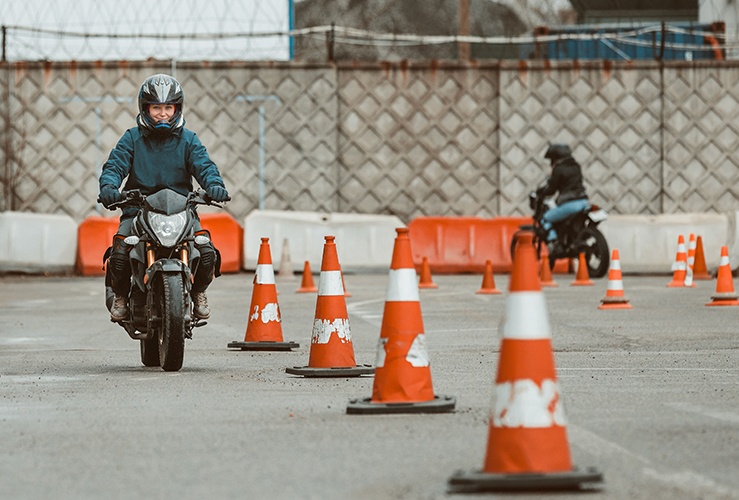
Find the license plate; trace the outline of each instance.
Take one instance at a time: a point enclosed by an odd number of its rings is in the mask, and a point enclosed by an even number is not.
[[[601,222],[607,219],[608,216],[606,211],[602,209],[597,209],[599,210],[592,211],[588,214],[591,220],[595,222]]]

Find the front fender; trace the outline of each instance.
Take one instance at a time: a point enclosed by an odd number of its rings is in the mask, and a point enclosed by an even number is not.
[[[187,265],[178,259],[159,259],[152,264],[146,271],[146,282],[150,284],[154,281],[155,276],[160,273],[181,273],[185,279],[188,289],[191,283],[191,270]]]

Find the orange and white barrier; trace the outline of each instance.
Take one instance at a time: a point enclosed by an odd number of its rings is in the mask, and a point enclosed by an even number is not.
[[[545,300],[537,274],[537,260],[532,241],[534,233],[525,233],[516,245],[502,332],[503,336],[495,386],[495,402],[489,421],[488,444],[482,472],[459,473],[449,479],[449,483],[453,490],[475,491],[515,489],[577,488],[580,484],[602,480],[602,474],[592,469],[583,474],[572,466],[566,430],[566,419],[557,379]]]
[[[347,413],[355,414],[402,413],[434,413],[453,411],[456,402],[454,398],[434,395],[431,376],[430,360],[427,350],[419,297],[418,279],[413,262],[408,228],[398,228],[389,272],[387,292],[378,346],[372,397],[360,400],[351,400],[347,407]]]
[[[243,342],[234,341],[228,344],[228,348],[238,348],[242,350],[265,350],[286,351],[300,346],[296,343],[283,341],[280,312],[278,304],[274,270],[272,262],[269,244],[269,238],[261,238],[261,242],[258,261],[253,284],[252,298],[247,323],[245,337]]]
[[[597,308],[602,310],[607,309],[629,309],[633,308],[629,301],[625,296],[620,263],[620,258],[618,249],[613,249],[608,275],[608,283],[605,297],[601,301],[601,305]]]
[[[739,306],[739,297],[735,292],[731,268],[729,262],[728,247],[724,245],[721,249],[721,254],[717,277],[716,292],[712,297],[712,302],[705,304],[708,306]]]
[[[351,330],[344,294],[344,289],[334,236],[325,236],[325,241],[312,334],[308,366],[287,368],[286,372],[290,374],[317,377],[359,376],[365,374],[372,374],[375,370],[369,365],[358,366],[355,361]]]

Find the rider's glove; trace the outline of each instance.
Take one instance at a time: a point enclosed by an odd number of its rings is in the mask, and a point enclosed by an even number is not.
[[[212,185],[207,188],[207,194],[209,198],[213,201],[218,202],[225,202],[230,200],[228,192],[223,186],[217,185]]]
[[[120,192],[113,185],[107,184],[102,187],[99,195],[99,199],[105,208],[110,208],[111,205],[122,200],[122,196]]]

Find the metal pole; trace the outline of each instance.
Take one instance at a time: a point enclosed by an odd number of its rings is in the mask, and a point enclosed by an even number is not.
[[[265,150],[264,152],[265,144],[265,110],[263,105],[260,105],[258,109],[259,113],[259,209],[264,211],[265,203]]]
[[[470,27],[469,0],[459,0],[459,36],[470,36]],[[463,61],[469,61],[471,53],[470,44],[467,42],[458,42],[458,58]]]

